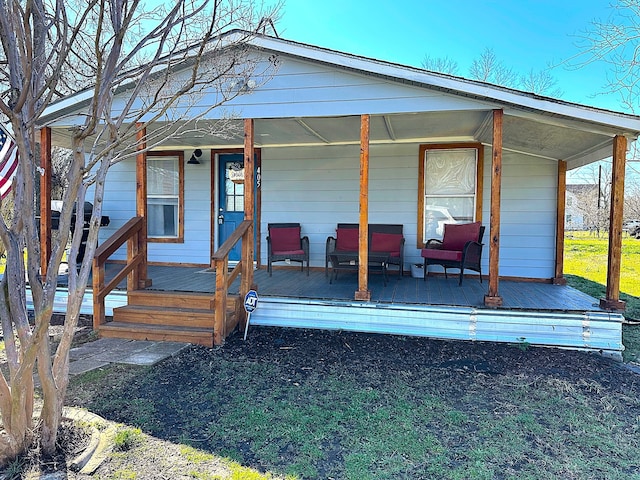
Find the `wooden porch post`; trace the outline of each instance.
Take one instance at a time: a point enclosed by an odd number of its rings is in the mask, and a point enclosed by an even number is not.
[[[51,128],[45,127],[40,130],[40,163],[43,173],[40,179],[40,222],[41,274],[43,277],[47,274],[48,264],[51,257],[51,232],[52,228],[51,221],[51,190],[52,168],[52,157]]]
[[[242,243],[242,260],[243,264],[241,294],[244,296],[253,286],[254,233],[255,201],[254,158],[255,158],[254,137],[254,119],[244,119],[244,219],[252,222]]]
[[[369,146],[370,124],[370,116],[364,113],[361,117],[360,146],[360,185],[359,208],[359,264],[358,275],[359,289],[355,293],[355,299],[360,300],[369,301],[371,297],[371,293],[368,289],[368,211],[369,169]]]
[[[490,214],[489,268],[489,286],[488,294],[485,295],[484,302],[486,306],[501,306],[504,300],[498,295],[499,271],[499,252],[500,230],[500,214],[502,163],[503,117],[503,110],[493,110],[493,119],[492,162],[491,189]]]
[[[136,156],[136,214],[143,218],[143,225],[138,238],[138,252],[142,252],[143,260],[137,269],[137,281],[138,285],[133,285],[134,289],[143,289],[151,285],[151,279],[148,279],[147,268],[148,259],[147,250],[147,176],[146,129],[141,122],[136,124],[137,131],[136,136],[138,152]],[[131,285],[127,287],[131,290]]]
[[[600,308],[624,311],[626,303],[620,300],[620,280],[621,258],[624,193],[625,167],[626,160],[627,140],[624,136],[618,135],[613,138],[613,158],[609,234],[608,264],[607,273],[606,298],[600,300]]]
[[[566,280],[563,275],[564,255],[565,218],[566,212],[566,182],[567,162],[560,160],[558,164],[557,197],[557,214],[556,237],[556,251],[555,272],[552,284],[557,285],[566,285]]]

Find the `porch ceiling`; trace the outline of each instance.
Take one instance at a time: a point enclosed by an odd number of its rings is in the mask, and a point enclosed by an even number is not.
[[[613,132],[596,128],[587,129],[574,125],[567,125],[557,119],[542,119],[511,115],[504,115],[503,136],[503,150],[527,154],[535,157],[586,163],[610,156]],[[423,112],[380,115],[372,115],[371,122],[370,140],[372,144],[417,142],[424,143],[446,143],[477,141],[491,146],[492,138],[491,111],[472,111]],[[255,119],[255,144],[259,147],[358,144],[360,136],[360,116],[349,116]],[[175,149],[242,147],[243,143],[242,120],[228,122],[223,135],[212,133],[211,122],[203,121],[182,126],[183,133],[172,140],[170,144],[161,144],[158,148]],[[69,129],[53,129],[53,145],[69,145]],[[160,132],[160,124],[158,129],[150,128],[149,133]],[[166,139],[166,132],[158,137]]]

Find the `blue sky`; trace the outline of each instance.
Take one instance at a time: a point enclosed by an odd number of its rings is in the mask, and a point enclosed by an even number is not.
[[[458,0],[441,1],[425,0],[324,0],[317,2],[306,0],[285,0],[280,20],[275,24],[279,35],[287,39],[401,64],[420,67],[424,56],[428,54],[433,57],[450,57],[458,62],[460,75],[467,76],[472,59],[478,58],[485,48],[491,48],[504,64],[520,73],[545,69],[549,63],[560,64],[580,52],[579,38],[595,19],[604,20],[611,14],[608,0],[537,1],[505,0],[484,1]],[[607,69],[606,65],[593,65],[588,68],[570,69],[565,66],[557,66],[551,72],[558,82],[564,100],[620,111],[622,107],[616,97],[603,95]]]

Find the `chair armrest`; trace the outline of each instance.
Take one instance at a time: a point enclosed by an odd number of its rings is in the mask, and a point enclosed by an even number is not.
[[[309,253],[309,240],[308,236],[305,236],[301,238],[301,246],[303,251],[308,255]]]
[[[465,258],[465,261],[473,260],[474,261],[479,261],[481,257],[483,244],[479,242],[473,241],[468,241],[465,245],[463,249],[463,258]]]
[[[272,248],[270,236],[267,236],[266,238],[268,250],[268,256],[271,256],[272,252]]]
[[[336,238],[329,236],[326,241],[325,258],[325,276],[328,276],[329,262],[330,264],[329,258],[330,254],[335,251],[336,245]]]
[[[328,257],[331,253],[335,251],[336,247],[336,240],[337,239],[332,236],[331,236],[327,238],[326,243],[326,256]]]
[[[442,241],[438,239],[429,239],[425,244],[424,248],[428,248],[441,249],[442,245]]]

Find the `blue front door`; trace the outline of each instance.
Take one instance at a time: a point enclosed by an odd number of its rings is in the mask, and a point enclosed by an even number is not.
[[[219,238],[219,245],[220,247],[244,219],[244,158],[243,154],[237,153],[224,153],[219,155],[219,210],[218,214]],[[239,261],[241,257],[241,240],[234,247],[229,256],[229,261]]]

